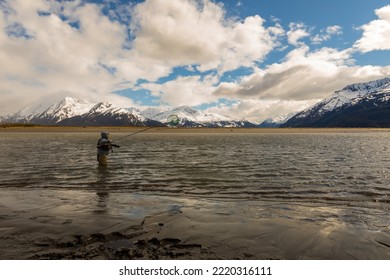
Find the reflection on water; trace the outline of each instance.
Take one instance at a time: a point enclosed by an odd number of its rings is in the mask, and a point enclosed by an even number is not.
[[[390,134],[378,132],[374,133],[260,134],[140,134],[124,139],[120,148],[110,155],[108,167],[97,167],[95,142],[98,135],[92,134],[52,133],[48,134],[28,133],[0,133],[0,147],[2,154],[0,165],[0,187],[14,189],[80,190],[95,193],[96,213],[105,213],[113,209],[114,205],[137,195],[198,200],[233,201],[247,206],[252,201],[261,201],[273,206],[274,213],[280,210],[286,215],[308,216],[296,209],[282,209],[286,203],[309,207],[316,206],[312,210],[327,209],[323,213],[319,211],[315,219],[341,219],[348,222],[358,220],[387,227],[389,223],[386,213],[389,209],[390,195],[389,176],[390,160],[389,153]],[[349,207],[347,212],[332,214],[333,209]],[[112,194],[120,194],[122,201],[112,201]],[[137,215],[143,211],[134,207],[132,211],[139,211],[125,215]],[[111,138],[124,136],[119,134]]]
[[[107,189],[107,184],[109,181],[109,177],[110,173],[108,167],[106,166],[100,166],[100,164],[97,168],[97,180],[95,184],[96,188],[97,202],[98,200],[97,206],[97,210],[94,211],[97,213],[103,213],[107,211],[107,203],[109,196],[109,189]]]

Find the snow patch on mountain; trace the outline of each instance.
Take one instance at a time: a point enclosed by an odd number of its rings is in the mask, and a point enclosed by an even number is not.
[[[260,127],[278,127],[283,124],[285,123],[292,117],[297,113],[295,112],[291,113],[278,116],[273,118],[269,118],[263,121],[259,126]]]
[[[87,114],[87,115],[98,114],[108,115],[111,114],[111,115],[118,114],[126,114],[130,113],[129,111],[123,108],[121,108],[117,107],[110,103],[106,102],[100,102],[91,108]]]
[[[347,104],[353,104],[358,102],[362,99],[372,94],[379,94],[390,87],[390,78],[385,78],[379,80],[367,82],[368,83],[358,83],[349,85],[342,89],[338,91],[336,91],[325,99],[303,111],[295,116],[297,118],[305,118],[310,115],[313,117],[319,117],[323,115],[328,112],[333,111]]]
[[[205,113],[199,110],[197,110],[188,106],[179,106],[181,107],[167,109],[165,108],[148,108],[141,112],[143,116],[148,118],[168,125],[170,121],[168,120],[173,116],[177,116],[178,120],[178,126],[191,127],[256,127],[257,125],[245,120],[239,120],[229,117],[213,113]]]
[[[137,108],[129,107],[131,108],[125,108],[127,111],[142,121],[146,121],[152,118],[149,118],[143,115],[141,111]]]
[[[79,100],[71,97],[67,97],[57,103],[53,104],[49,106],[44,103],[34,103],[26,107],[14,114],[10,115],[5,118],[7,122],[19,123],[20,122],[26,123],[31,122],[51,123],[56,122],[78,115],[82,114],[86,112],[91,109],[94,104],[83,100]]]
[[[83,114],[89,111],[94,104],[84,101],[69,97],[67,97],[58,103],[51,106],[41,114],[38,116],[41,118],[47,118],[55,120],[57,122],[74,116]]]
[[[154,126],[168,125],[168,118],[173,115],[178,117],[179,121],[178,126],[191,127],[256,127],[257,125],[244,120],[238,120],[224,116],[212,113],[205,113],[187,106],[183,106],[169,109],[162,107],[156,107],[148,108],[142,111],[136,108],[121,108],[107,102],[91,103],[70,97],[66,97],[58,103],[48,106],[37,104],[27,107],[16,113],[5,118],[5,121],[12,123],[29,123],[49,125],[57,124],[58,125],[84,125],[115,125]]]
[[[203,113],[190,107],[186,106],[183,106],[175,108],[166,111],[158,112],[158,110],[148,109],[142,113],[144,114],[144,112],[152,119],[165,123],[167,123],[167,120],[170,116],[175,115],[180,119],[180,122],[191,121],[199,123],[214,122],[223,121],[227,121],[232,120],[227,117],[222,116],[217,114],[207,113]]]
[[[349,85],[340,90],[336,91],[331,95],[314,105],[290,118],[283,126],[303,127],[338,126],[355,127],[362,126],[367,127],[372,126],[387,127],[390,112],[388,112],[390,97],[390,78],[386,78],[364,83],[358,83]]]

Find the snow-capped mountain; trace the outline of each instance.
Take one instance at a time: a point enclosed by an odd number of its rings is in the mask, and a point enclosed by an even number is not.
[[[142,115],[142,116],[151,119],[156,119],[155,116],[165,111],[167,111],[167,109],[163,107],[149,107],[141,111],[138,112]]]
[[[130,110],[122,108],[117,107],[109,103],[105,102],[100,102],[93,107],[87,112],[81,115],[74,116],[63,120],[57,123],[60,125],[66,125],[77,126],[81,125],[86,126],[150,126],[163,126],[161,123],[148,119],[136,114],[134,114],[135,110]]]
[[[161,111],[154,110],[148,109],[144,112],[152,119],[163,123],[167,123],[170,116],[174,115],[178,117],[179,121],[179,125],[183,125],[190,122],[198,124],[207,122],[211,122],[223,120],[227,120],[221,116],[209,114],[204,114],[194,109],[187,106],[183,106],[175,108],[169,110]]]
[[[163,124],[153,121],[135,113],[136,109],[131,108],[129,109],[119,108],[109,103],[93,103],[69,97],[67,97],[59,102],[48,107],[41,104],[34,104],[25,108],[14,114],[8,116],[4,118],[3,122],[12,123],[29,123],[45,125],[67,125],[82,126],[93,125],[97,126],[104,125],[118,125],[141,126],[146,126],[151,125],[156,126],[160,126]]]
[[[84,113],[89,111],[94,104],[93,103],[89,103],[83,100],[74,99],[74,98],[67,97],[63,99],[63,100],[56,104],[54,104],[48,108],[41,114],[35,117],[38,121],[48,123],[46,124],[54,123],[58,123],[64,120]],[[30,121],[34,123],[34,118]]]
[[[283,124],[287,122],[290,118],[294,116],[297,113],[288,113],[290,114],[286,114],[272,118],[269,118],[260,123],[259,127],[268,128],[274,128],[279,127]]]
[[[94,103],[89,103],[83,100],[79,100],[71,97],[66,97],[58,103],[52,105],[47,107],[42,104],[33,104],[24,108],[18,112],[9,116],[5,118],[7,122],[14,123],[25,123],[48,124],[54,124],[71,117],[85,113],[93,107]]]
[[[149,108],[141,112],[142,115],[149,118],[160,122],[169,125],[169,119],[174,115],[177,119],[177,126],[186,127],[256,127],[256,125],[248,121],[244,120],[238,120],[217,114],[211,113],[204,113],[202,112],[187,106],[182,106],[176,108],[160,111],[155,108]]]
[[[236,120],[216,114],[206,113],[184,106],[172,109],[152,108],[148,108],[142,111],[136,108],[121,108],[107,102],[91,103],[73,98],[67,97],[61,101],[50,106],[46,106],[39,104],[35,104],[7,117],[2,121],[9,123],[28,123],[46,125],[85,126],[165,126],[169,125],[168,117],[173,116],[177,116],[178,120],[177,126],[186,127],[256,127],[256,125],[244,120]]]
[[[290,118],[286,123],[281,126],[286,127],[341,127],[390,127],[390,77],[378,80],[372,81],[365,83],[358,83],[350,85],[334,93],[318,103]]]

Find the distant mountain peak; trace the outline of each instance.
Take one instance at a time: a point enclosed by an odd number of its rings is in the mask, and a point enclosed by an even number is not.
[[[57,122],[67,118],[73,117],[73,116],[82,114],[90,110],[93,104],[85,101],[70,97],[66,97],[56,104],[54,104],[51,106],[41,114],[41,117],[45,116],[50,119],[51,118]]]
[[[91,110],[95,111],[101,109],[108,109],[113,107],[113,104],[106,102],[101,102],[97,103],[97,104],[93,106]]]
[[[354,92],[358,91],[369,92],[372,90],[377,90],[383,88],[388,87],[390,83],[390,78],[386,77],[386,78],[371,81],[363,83],[356,83],[349,85],[345,87],[341,90],[340,91],[336,91],[336,93],[342,91],[349,91]]]
[[[57,103],[48,106],[38,105],[36,103],[32,109],[26,109],[8,117],[2,120],[3,122],[20,123],[31,123],[49,125],[66,125],[83,126],[92,125],[96,126],[101,125],[120,125],[143,126],[159,126],[168,125],[168,118],[172,115],[177,115],[179,120],[178,125],[186,127],[256,127],[256,125],[245,120],[236,120],[232,118],[211,113],[206,113],[187,106],[181,106],[176,108],[168,109],[162,107],[150,108],[141,111],[135,108],[121,108],[107,102],[90,103],[85,101],[70,97],[66,97]]]
[[[171,116],[175,115],[178,119],[178,126],[191,127],[256,127],[257,125],[245,120],[236,120],[232,118],[212,113],[205,113],[195,109],[188,106],[181,106],[176,108],[166,109],[149,108],[141,112],[142,115],[149,118],[160,122],[166,124],[168,124]]]
[[[193,108],[192,108],[188,106],[181,106],[176,108],[177,111],[181,111],[191,114],[196,114],[199,112]]]
[[[279,127],[285,123],[292,117],[297,113],[289,113],[287,114],[281,115],[273,118],[269,118],[260,123],[259,127],[269,128],[274,127]]]
[[[331,95],[307,109],[297,114],[285,123],[283,126],[325,127],[336,126],[354,127],[358,126],[367,127],[390,127],[390,77],[372,81],[364,83],[357,83],[349,85],[340,90],[336,91]]]

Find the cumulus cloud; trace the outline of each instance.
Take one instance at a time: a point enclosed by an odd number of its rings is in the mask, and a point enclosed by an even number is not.
[[[296,46],[303,44],[303,43],[299,41],[301,39],[310,36],[310,33],[306,25],[302,23],[290,23],[289,26],[290,29],[289,30],[287,33],[288,40],[289,44]]]
[[[351,57],[352,50],[339,51],[331,48],[324,48],[311,52],[308,46],[303,46],[288,53],[284,62],[277,64],[273,64],[264,69],[259,69],[251,75],[244,78],[239,83],[221,83],[213,93],[219,97],[235,99],[279,99],[300,101],[323,98],[334,91],[343,87],[349,83],[368,80],[382,77],[390,74],[390,67],[354,66]]]
[[[218,98],[212,94],[214,87],[213,85],[215,77],[211,76],[204,78],[195,74],[194,76],[180,77],[162,84],[152,83],[143,84],[141,87],[150,91],[152,95],[160,97],[161,101],[166,104],[173,106],[181,106],[185,105],[192,106],[197,106],[202,104],[209,103],[216,101]]]
[[[97,4],[81,0],[69,1],[43,0],[0,0],[0,97],[0,115],[13,112],[35,100],[44,99],[48,102],[66,96],[74,96],[93,101],[108,100],[124,106],[136,105],[132,100],[112,93],[118,90],[128,88],[148,90],[164,104],[173,106],[186,105],[195,106],[205,104],[217,103],[221,98],[230,100],[229,105],[218,105],[209,110],[258,121],[267,117],[298,110],[350,83],[370,80],[390,75],[389,67],[355,65],[353,59],[354,51],[389,50],[389,39],[390,5],[377,10],[378,19],[362,26],[363,36],[354,45],[352,49],[339,50],[331,48],[310,49],[304,39],[310,38],[319,44],[343,32],[339,25],[331,25],[312,38],[313,29],[303,23],[290,23],[285,31],[279,19],[273,18],[268,23],[258,14],[241,19],[228,17],[223,4],[209,0],[146,0],[140,3],[121,4],[111,11],[112,2],[118,5],[119,1],[109,0],[101,1]],[[252,69],[251,74],[244,76],[233,82],[221,82],[222,75],[241,68]],[[285,51],[290,50],[280,62],[267,65],[263,64],[272,52]],[[172,75],[176,68],[184,69],[191,74],[184,76]]]
[[[342,34],[342,27],[338,25],[334,25],[332,26],[328,26],[326,29],[326,33],[330,35],[338,35]]]
[[[390,50],[390,5],[386,6],[376,10],[375,12],[378,17],[378,19],[371,22],[365,25],[361,26],[363,33],[362,38],[357,41],[354,46],[356,48],[362,52],[368,52],[376,50]]]
[[[218,77],[211,75],[204,79],[199,76],[181,77],[162,84],[150,83],[142,85],[144,89],[150,90],[155,96],[159,96],[166,103],[174,106],[187,105],[195,106],[208,103],[216,102],[220,99],[232,100],[227,104],[223,104],[212,107],[206,111],[247,119],[252,121],[259,122],[269,117],[273,117],[283,114],[300,111],[350,83],[363,82],[390,75],[390,67],[368,66],[356,66],[352,58],[353,50],[349,49],[340,51],[332,48],[323,48],[313,51],[308,46],[304,45],[289,52],[283,62],[270,65],[264,69],[256,68],[253,74],[242,77],[239,81],[218,83]]]
[[[123,27],[103,16],[97,6],[90,4],[79,6],[78,1],[72,2],[66,2],[62,5],[61,14],[56,14],[59,3],[55,1],[46,1],[42,0],[30,1],[13,0],[6,2],[8,11],[1,9],[0,14],[2,28],[0,62],[2,66],[0,70],[1,88],[1,95],[8,100],[14,100],[8,108],[13,107],[23,106],[27,103],[40,98],[55,98],[64,94],[75,96],[91,97],[97,99],[102,95],[109,93],[113,88],[113,82],[116,82],[113,73],[114,69],[111,63],[122,51],[122,44],[124,40]],[[10,35],[8,27],[19,25],[19,30],[23,30]],[[73,21],[77,21],[79,28],[72,26]],[[4,34],[4,30],[9,32]]]
[[[334,26],[329,26],[325,29],[320,31],[320,34],[316,34],[315,36],[311,38],[313,44],[320,44],[325,41],[330,40],[332,36],[337,35],[341,35],[342,33],[342,27],[338,25],[332,25]]]
[[[256,123],[260,123],[266,119],[280,116],[289,113],[294,112],[298,112],[307,108],[319,100],[291,101],[293,100],[274,100],[245,99],[243,100],[238,100],[229,105],[225,104],[221,104],[210,108],[204,111],[211,113],[216,113],[221,115],[230,116],[239,119],[245,119]]]
[[[100,5],[91,3],[87,4],[80,0],[74,1],[36,0],[32,1],[14,0],[5,0],[1,2],[0,17],[0,41],[2,49],[0,56],[1,65],[0,74],[1,87],[0,94],[14,106],[6,106],[11,111],[35,99],[51,97],[54,99],[63,94],[86,97],[100,101],[114,91],[136,83],[139,79],[153,81],[170,74],[173,68],[179,66],[192,65],[199,71],[216,70],[221,73],[244,66],[253,66],[255,62],[259,62],[279,44],[278,39],[284,32],[279,24],[265,28],[263,19],[259,16],[251,16],[239,21],[227,18],[222,4],[217,4],[209,0],[199,1],[186,0],[178,1],[148,0],[136,5],[121,6],[118,10],[104,12],[109,1]],[[161,97],[164,101],[175,100],[168,94]]]
[[[134,28],[136,37],[133,44],[135,50],[139,55],[153,58],[164,61],[170,65],[185,65],[198,64],[199,71],[206,71],[212,69],[218,69],[221,73],[243,66],[251,66],[256,61],[262,61],[273,48],[279,44],[278,39],[284,32],[279,24],[268,28],[264,27],[264,21],[259,15],[247,17],[242,21],[236,21],[226,18],[225,12],[222,6],[207,0],[202,2],[150,0],[137,6],[134,13],[134,19],[137,24]]]

